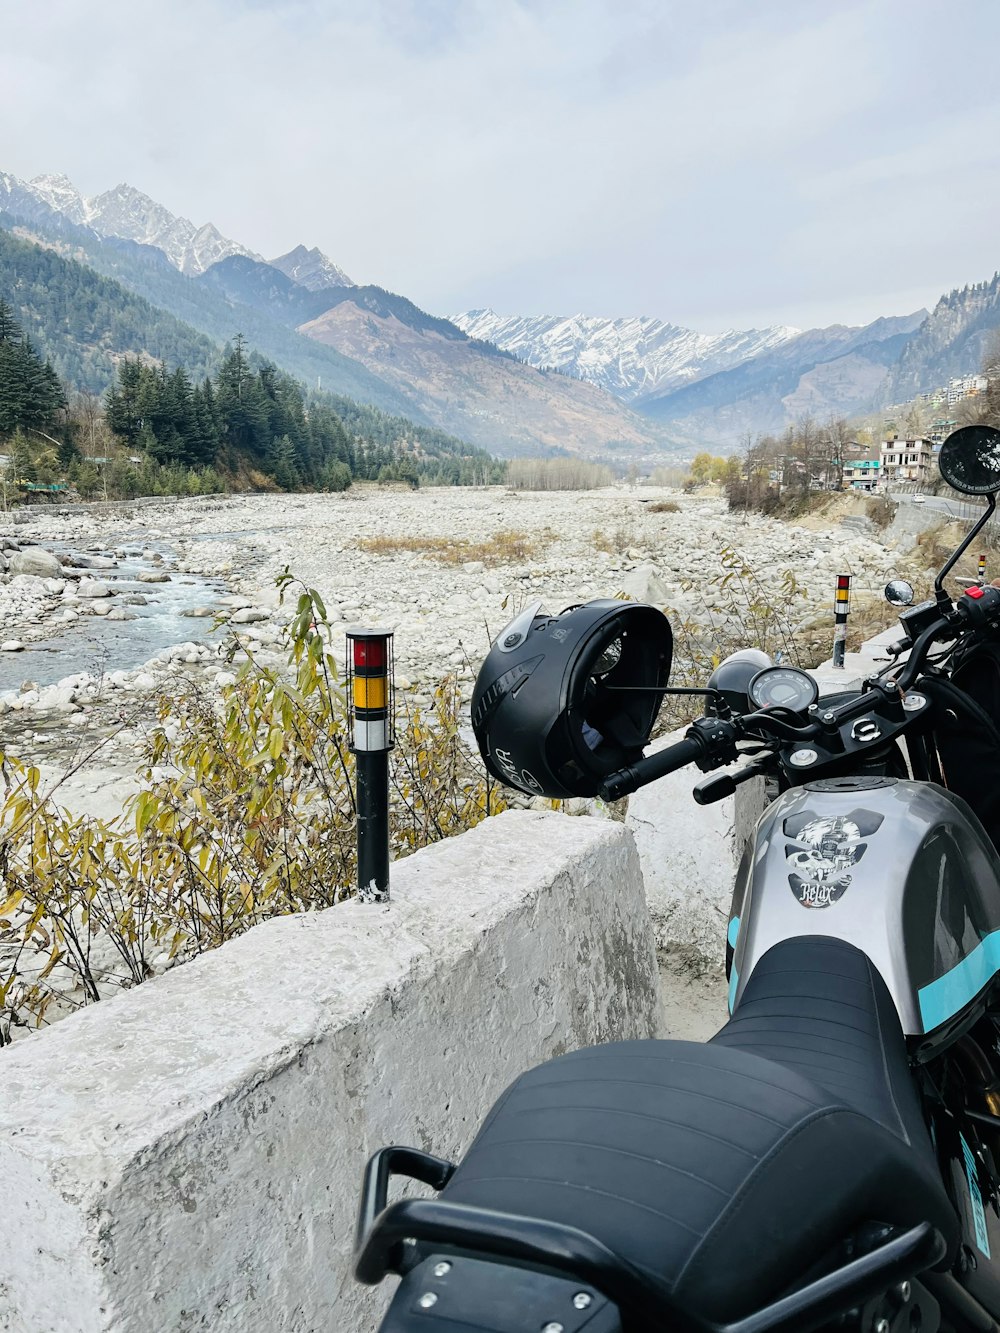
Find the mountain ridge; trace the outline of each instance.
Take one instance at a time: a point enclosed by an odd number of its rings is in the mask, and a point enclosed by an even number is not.
[[[267,262],[297,284],[311,291],[333,287],[357,285],[344,271],[316,247],[309,248],[300,244],[287,253]]]
[[[562,377],[550,392],[548,377],[490,346],[475,342],[448,321],[427,314],[403,297],[375,288],[329,288],[311,293],[265,262],[246,255],[231,254],[198,276],[182,275],[157,246],[100,235],[92,226],[72,223],[37,195],[21,195],[14,207],[44,221],[24,224],[19,216],[0,220],[1,224],[87,264],[222,344],[240,330],[258,351],[308,383],[468,440],[471,445],[504,455],[558,451],[601,457],[620,446],[656,459],[668,453],[660,429],[593,387]],[[105,377],[93,387],[106,387],[107,373],[97,361],[88,373]]]
[[[261,258],[243,245],[223,236],[212,223],[197,224],[174,214],[140,190],[124,182],[93,197],[87,197],[64,175],[48,174],[18,184],[71,222],[89,227],[100,235],[116,237],[159,248],[181,272],[192,274],[203,272],[214,263],[231,254],[242,254],[255,258]]]
[[[833,325],[821,330],[809,330],[747,362],[637,405],[647,414],[670,425],[686,438],[697,438],[714,447],[733,442],[746,433],[777,433],[805,414],[821,418],[847,416],[868,408],[905,345],[928,318],[922,309],[907,316],[882,317],[863,327]]]
[[[311,384],[320,381],[335,392],[467,437],[481,447],[522,453],[533,436],[542,448],[559,447],[559,434],[570,451],[636,451],[636,457],[654,457],[672,444],[732,448],[748,433],[781,430],[799,415],[847,415],[904,400],[978,368],[989,341],[1000,325],[1000,277],[943,295],[933,310],[880,318],[865,326],[802,330],[783,325],[705,335],[652,317],[504,316],[484,307],[448,319],[428,314],[406,298],[372,284],[359,286],[320,250],[300,245],[269,262],[209,223],[197,227],[126,183],[87,199],[65,175],[41,175],[26,183],[0,171],[0,209],[65,250],[218,342],[241,330],[265,355]]]
[[[452,321],[471,336],[490,341],[537,367],[551,367],[597,384],[630,404],[648,395],[668,390],[745,361],[799,334],[801,330],[782,325],[762,330],[728,330],[720,334],[703,334],[649,316],[606,318],[582,315],[525,317],[503,316],[488,308],[452,315]]]

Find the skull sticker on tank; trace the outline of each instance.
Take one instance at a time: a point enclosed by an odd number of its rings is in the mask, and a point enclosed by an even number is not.
[[[789,884],[796,899],[805,909],[826,908],[838,900],[852,883],[854,867],[860,862],[867,849],[867,840],[882,823],[882,816],[863,810],[856,810],[845,816],[821,816],[808,812],[784,820],[783,831],[789,840],[785,848],[786,862],[789,868]]]

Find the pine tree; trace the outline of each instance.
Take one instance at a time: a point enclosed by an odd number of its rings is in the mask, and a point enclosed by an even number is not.
[[[229,445],[262,458],[266,453],[271,437],[269,429],[266,395],[259,379],[251,370],[244,351],[242,334],[237,336],[234,346],[228,351],[218,374],[216,384],[216,402],[223,440]]]
[[[0,298],[0,343],[9,342],[20,342],[23,337],[23,333],[11,307],[6,301]]]
[[[297,466],[294,445],[289,435],[274,439],[269,450],[268,469],[279,486],[286,490],[294,490],[302,484]]]
[[[106,399],[106,419],[109,429],[132,450],[137,449],[144,424],[140,404],[140,399],[145,369],[138,359],[131,360],[126,358],[118,365],[117,386],[109,390]]]

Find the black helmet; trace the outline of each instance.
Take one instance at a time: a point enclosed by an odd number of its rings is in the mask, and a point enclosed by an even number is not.
[[[707,688],[716,690],[722,695],[725,706],[738,715],[749,713],[752,709],[748,693],[750,681],[762,671],[775,665],[773,661],[763,650],[748,648],[732,653],[716,666],[707,683]],[[718,704],[714,700],[705,707],[706,714],[718,714]]]
[[[667,618],[653,606],[605,599],[568,608],[557,617],[542,613],[540,601],[526,609],[499,634],[479,673],[472,699],[472,724],[486,768],[499,780],[529,794],[558,798],[595,795],[608,775],[638,758],[649,739],[669,673],[673,640]]]

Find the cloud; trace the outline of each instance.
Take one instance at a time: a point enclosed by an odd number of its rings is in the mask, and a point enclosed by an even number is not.
[[[5,0],[0,70],[0,167],[22,175],[62,169],[90,194],[125,179],[196,222],[210,220],[254,249],[272,256],[302,241],[319,245],[355,277],[397,289],[438,313],[486,303],[513,312],[650,313],[706,328],[722,323],[804,322],[801,313],[848,320],[892,313],[877,302],[941,279],[974,280],[997,266],[986,219],[996,211],[997,98],[989,68],[1000,31],[1000,9],[975,4],[975,41],[961,15],[928,1],[869,0],[832,7],[777,1],[708,0],[696,7],[654,0],[382,0],[363,5],[325,0],[106,0],[98,7],[67,0]],[[962,76],[943,78],[942,53],[961,56]],[[957,170],[962,198],[943,188],[949,170]]]

